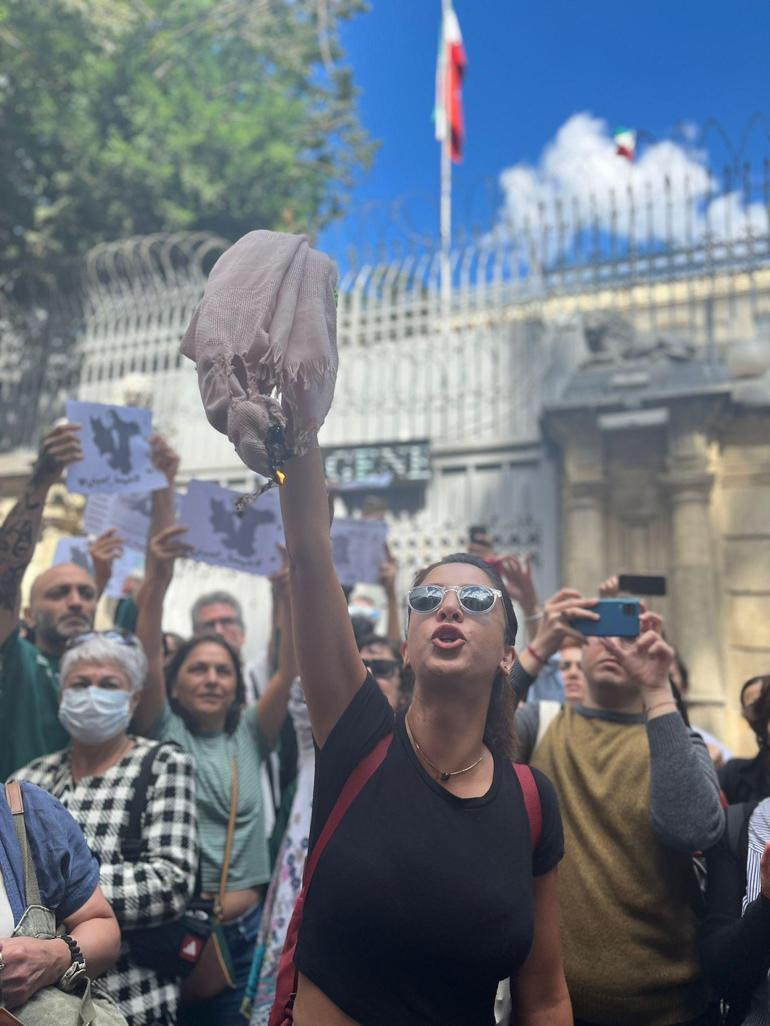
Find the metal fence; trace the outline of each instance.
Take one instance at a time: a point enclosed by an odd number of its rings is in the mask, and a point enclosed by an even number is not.
[[[452,252],[452,298],[448,307],[441,301],[439,255],[433,247],[396,245],[376,259],[355,258],[342,273],[338,314],[340,351],[344,352],[336,407],[329,424],[329,441],[411,437],[438,437],[447,443],[473,432],[489,441],[533,436],[538,412],[532,397],[557,388],[580,355],[580,318],[593,311],[618,311],[642,332],[673,333],[690,341],[718,361],[732,341],[770,333],[770,160],[717,175],[706,169],[697,180],[666,175],[656,182],[629,181],[628,188],[573,196],[545,195],[519,219],[516,210]],[[228,243],[204,233],[181,233],[107,243],[88,254],[78,288],[65,296],[38,297],[22,309],[0,305],[0,450],[33,443],[40,428],[59,412],[66,394],[77,388],[84,397],[110,399],[127,375],[146,375],[162,390],[175,389],[179,342],[214,260]],[[575,342],[564,348],[563,338],[574,327]]]

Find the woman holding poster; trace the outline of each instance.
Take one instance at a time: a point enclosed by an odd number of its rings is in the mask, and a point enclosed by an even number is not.
[[[179,458],[161,440],[155,440],[155,459],[168,475],[168,490],[155,493],[153,531],[148,551],[145,579],[138,597],[137,635],[141,638],[148,658],[148,677],[134,721],[138,733],[175,742],[195,759],[201,854],[200,867],[201,898],[214,904],[229,953],[232,972],[218,993],[209,992],[205,998],[187,982],[182,989],[183,1006],[180,1021],[185,1026],[216,1024],[242,1026],[240,1010],[262,912],[262,901],[270,873],[260,773],[263,754],[273,746],[286,714],[289,688],[296,674],[293,653],[290,605],[287,599],[278,612],[281,629],[279,667],[256,706],[246,707],[244,682],[239,656],[223,638],[215,634],[196,636],[181,644],[164,667],[162,624],[164,599],[172,578],[175,558],[189,554],[189,547],[180,539],[186,528],[173,526],[175,507],[173,485]]]

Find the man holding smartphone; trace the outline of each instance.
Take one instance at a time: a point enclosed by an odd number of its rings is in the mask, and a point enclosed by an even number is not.
[[[578,621],[595,635],[601,627],[596,600],[586,600],[577,592],[565,588],[545,603],[540,629],[533,643],[522,652],[513,673],[513,685],[523,695],[542,665],[568,639],[581,646],[587,693],[581,705],[565,706],[546,728],[534,753],[539,730],[539,703],[524,704],[516,714],[522,757],[546,773],[558,791],[565,831],[565,858],[560,869],[561,912],[565,970],[577,1026],[612,1023],[616,1026],[708,1026],[707,1001],[696,950],[696,907],[698,891],[691,863],[691,853],[712,846],[721,836],[724,821],[716,776],[704,742],[686,727],[677,707],[668,677],[674,653],[661,635],[661,618],[643,611],[637,637],[588,637],[575,629]]]

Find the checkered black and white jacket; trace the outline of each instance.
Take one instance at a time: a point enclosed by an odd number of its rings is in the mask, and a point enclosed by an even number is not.
[[[121,851],[122,834],[127,829],[130,801],[145,753],[157,743],[136,737],[132,749],[103,775],[73,782],[68,749],[37,759],[13,776],[37,784],[58,798],[80,826],[90,847],[100,863],[100,884],[122,928],[149,927],[178,918],[194,892],[198,856],[198,840],[194,766],[192,758],[171,745],[162,745],[155,755],[142,824],[143,854],[138,862],[124,862]],[[130,1026],[172,1026],[177,1022],[178,983],[132,962],[125,940],[115,967],[98,980],[98,990],[108,993],[121,1009]]]

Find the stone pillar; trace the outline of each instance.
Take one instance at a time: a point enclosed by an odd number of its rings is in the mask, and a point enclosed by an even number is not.
[[[724,702],[721,632],[716,589],[717,575],[715,535],[711,518],[711,495],[714,479],[711,464],[709,440],[704,426],[708,411],[705,405],[690,399],[685,409],[673,411],[669,441],[668,471],[662,478],[668,492],[671,520],[671,557],[670,586],[672,617],[669,633],[690,671],[690,702],[697,707],[693,718],[705,729],[718,727]]]
[[[586,595],[595,595],[598,584],[606,575],[605,477],[602,441],[593,413],[561,415],[557,424],[552,422],[551,427],[562,446],[563,460],[563,483],[564,543],[562,584],[579,590]]]

